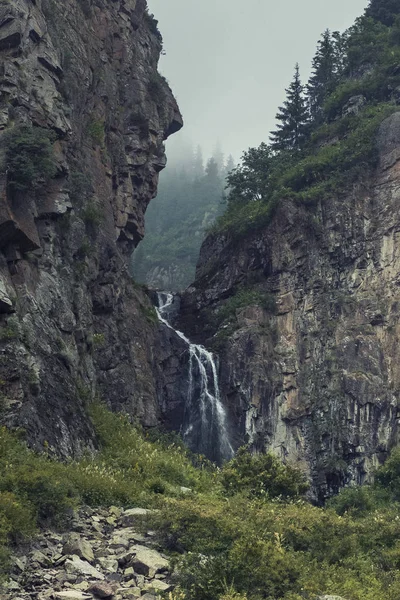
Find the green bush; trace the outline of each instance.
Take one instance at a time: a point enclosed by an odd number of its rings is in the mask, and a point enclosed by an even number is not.
[[[55,140],[55,134],[47,129],[26,125],[19,125],[5,131],[0,140],[0,147],[4,152],[3,169],[8,171],[8,183],[14,190],[34,190],[54,177],[57,170],[54,158],[52,145]]]
[[[260,306],[270,312],[275,312],[276,308],[275,297],[271,294],[265,293],[251,288],[239,289],[231,298],[229,298],[218,312],[217,317],[218,321],[221,322],[234,317],[238,309],[256,305]]]
[[[103,120],[96,119],[92,119],[89,124],[87,130],[88,135],[93,141],[97,145],[103,147],[105,142],[105,125]]]
[[[165,99],[165,78],[156,71],[150,78],[148,84],[148,92],[151,98],[157,105],[161,107]]]
[[[91,200],[86,203],[86,204],[82,210],[81,215],[86,225],[96,228],[103,222],[104,218],[104,214],[103,214],[98,202]]]
[[[245,448],[241,448],[237,453],[236,457],[224,466],[221,473],[221,482],[226,494],[233,495],[239,493],[244,493],[250,497],[266,497],[273,498],[277,497],[294,498],[301,496],[307,491],[308,486],[304,477],[300,471],[288,465],[284,465],[274,456],[270,454],[252,454]]]

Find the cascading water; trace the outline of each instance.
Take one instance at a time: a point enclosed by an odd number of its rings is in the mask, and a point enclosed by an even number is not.
[[[229,440],[226,413],[225,409],[221,401],[218,380],[217,368],[213,354],[200,345],[192,344],[183,333],[174,329],[170,324],[168,319],[174,300],[173,294],[167,293],[158,293],[158,307],[157,312],[160,322],[172,330],[187,344],[189,352],[188,392],[182,434],[184,441],[192,450],[205,455],[216,462],[221,462],[232,458],[234,451]]]

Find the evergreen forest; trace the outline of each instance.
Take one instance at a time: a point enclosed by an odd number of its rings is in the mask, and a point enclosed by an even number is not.
[[[226,206],[224,200],[226,175],[235,167],[231,156],[225,161],[222,151],[217,147],[212,157],[204,163],[202,151],[199,146],[194,152],[190,146],[181,149],[180,154],[172,159],[171,163],[160,176],[158,195],[151,203],[146,213],[146,235],[134,254],[132,262],[132,271],[135,278],[139,283],[145,283],[153,287],[175,291],[183,290],[194,280],[197,261],[205,233],[223,212]]]

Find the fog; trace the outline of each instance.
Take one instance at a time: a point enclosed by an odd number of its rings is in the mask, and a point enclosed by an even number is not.
[[[167,151],[172,152],[187,139],[202,146],[205,154],[210,154],[216,142],[220,143],[226,155],[231,153],[239,160],[243,150],[268,140],[269,131],[274,128],[276,110],[285,98],[285,90],[292,77],[295,63],[299,61],[303,82],[308,79],[318,39],[326,28],[342,31],[353,24],[355,18],[361,15],[368,2],[363,0],[242,0],[149,0],[149,9],[159,21],[159,27],[164,39],[165,56],[160,60],[160,70],[167,78],[176,96],[185,120],[185,128],[168,143]]]

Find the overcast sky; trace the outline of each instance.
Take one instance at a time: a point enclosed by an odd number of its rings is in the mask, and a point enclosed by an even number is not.
[[[190,139],[202,146],[207,156],[218,140],[226,154],[232,153],[239,160],[243,150],[268,140],[268,133],[273,128],[277,107],[284,100],[286,88],[291,80],[295,63],[299,62],[304,81],[309,77],[311,62],[320,35],[326,28],[342,31],[350,26],[368,4],[367,0],[148,0],[150,10],[159,21],[159,27],[164,38],[165,55],[160,61],[160,70],[167,78],[178,100],[185,122],[184,130],[175,137],[174,144],[184,139]]]

